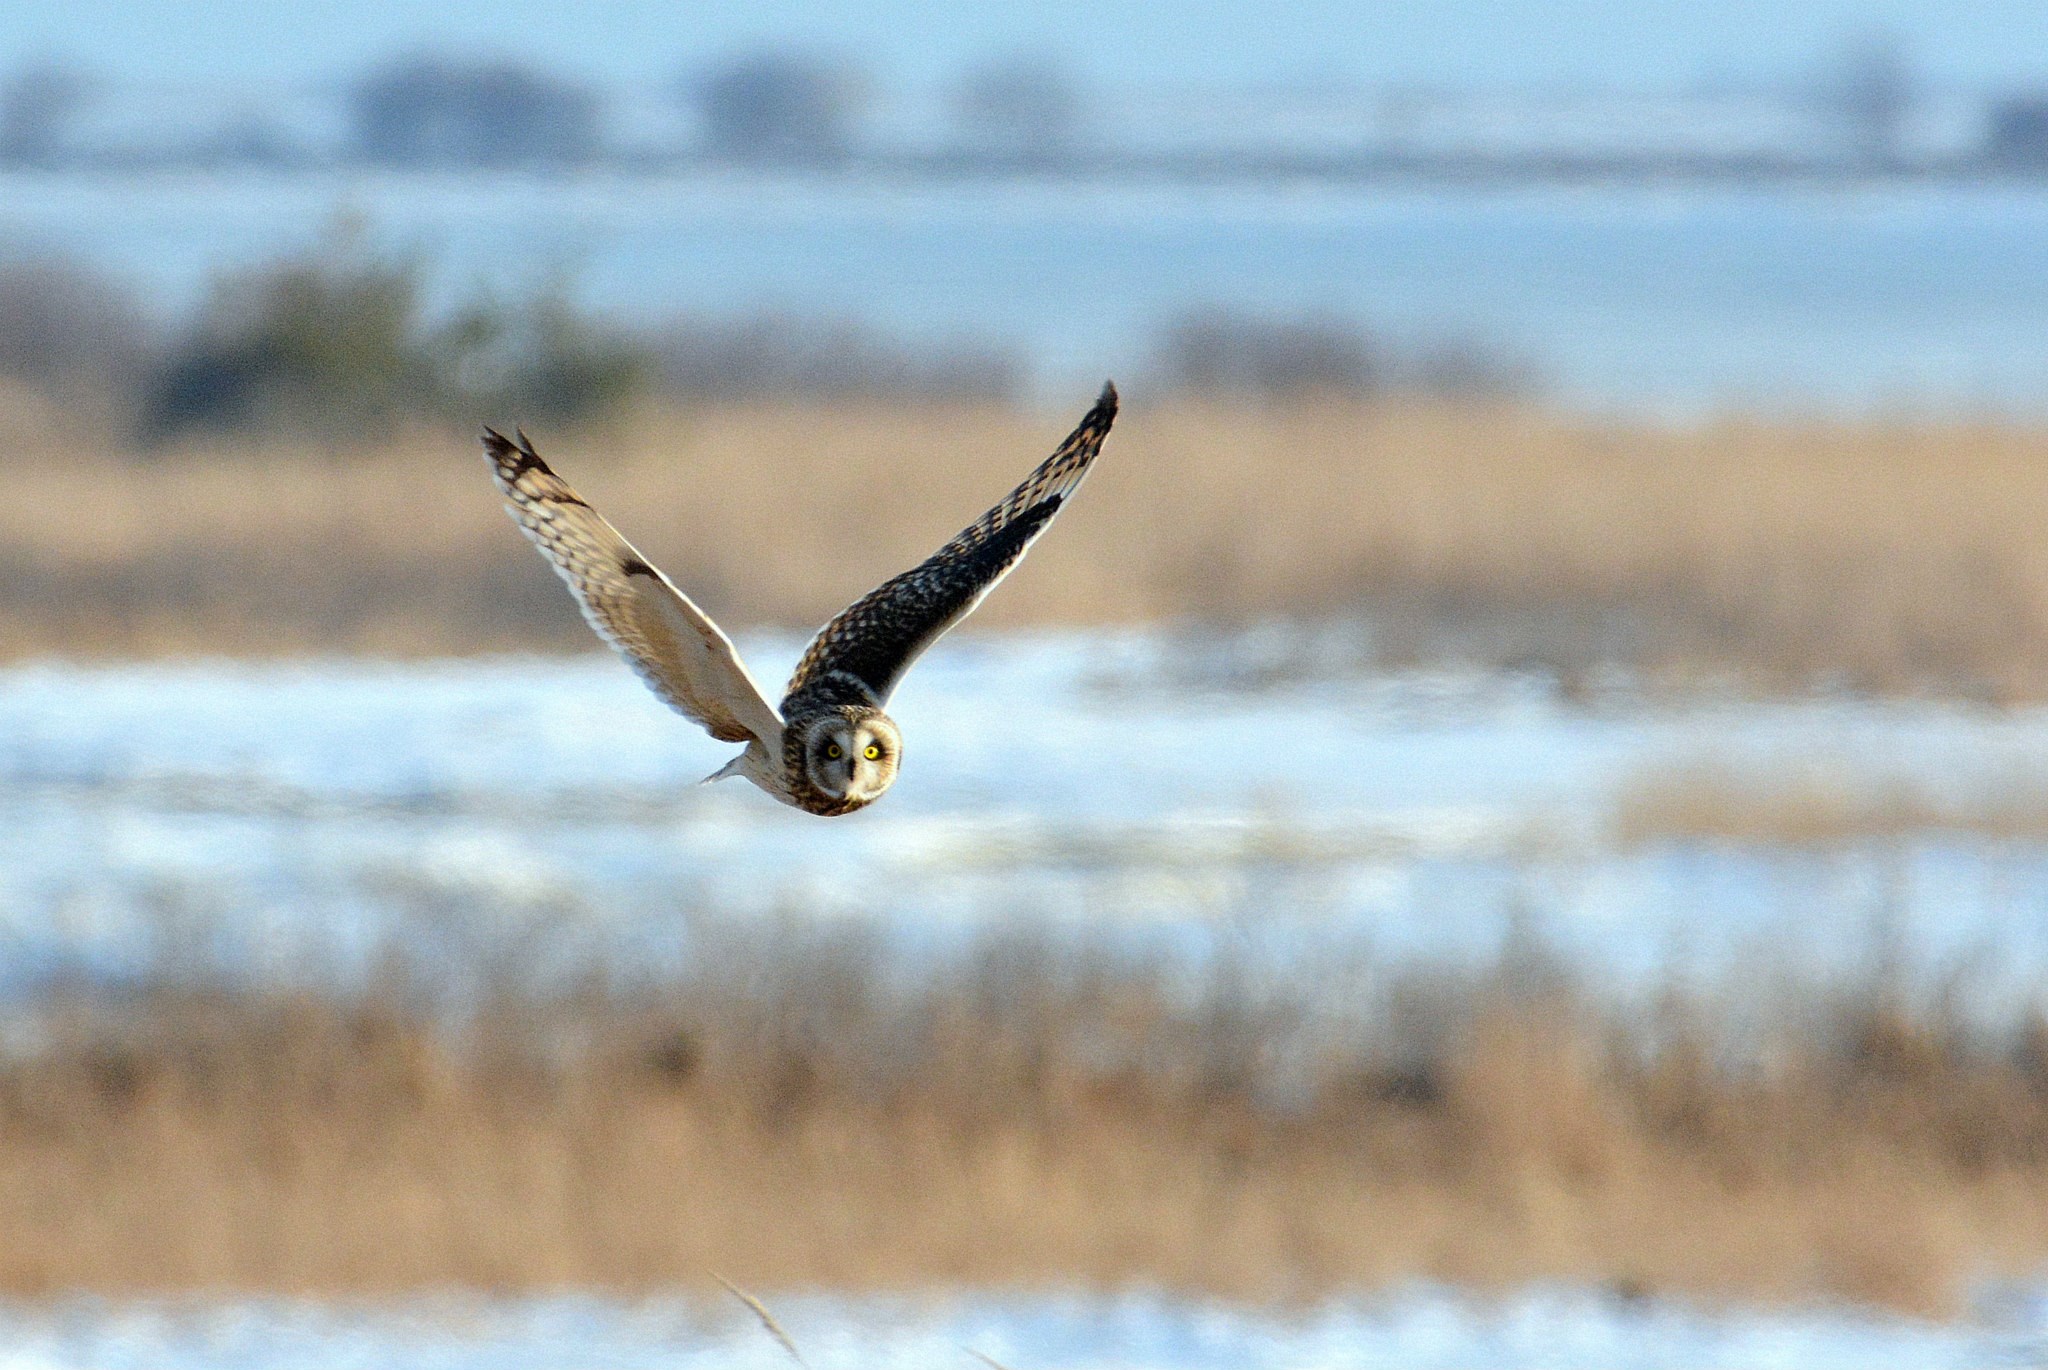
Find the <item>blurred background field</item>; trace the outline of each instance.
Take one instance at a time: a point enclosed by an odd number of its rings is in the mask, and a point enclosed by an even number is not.
[[[1574,686],[1613,671],[1667,683],[1716,681],[1767,690],[1830,687],[2029,701],[2048,680],[2047,426],[1939,418],[1752,419],[1725,415],[1683,424],[1577,417],[1518,402],[1299,395],[1261,404],[1138,392],[1115,464],[1091,481],[1090,504],[1021,573],[1020,592],[987,605],[987,626],[1183,623],[1227,634],[1276,617],[1325,623],[1363,666],[1450,665],[1543,670]],[[411,423],[379,437],[188,435],[161,449],[122,452],[26,395],[15,395],[13,501],[0,515],[11,587],[0,613],[0,644],[14,655],[125,656],[585,649],[582,622],[475,488],[474,435],[445,424]],[[1070,416],[974,400],[830,399],[636,403],[595,426],[531,425],[538,443],[643,549],[727,619],[799,631],[937,544],[1014,480],[1011,468],[1055,442]]]
[[[1311,3],[1259,22],[1131,4],[773,19],[714,3],[689,25],[628,7],[604,24],[514,1],[429,22],[378,1],[259,17],[112,0],[66,18],[0,13],[0,1072],[0,1363],[33,1365],[772,1364],[786,1354],[718,1280],[759,1292],[811,1364],[1070,1366],[2016,1364],[2048,1347],[2048,57],[2048,23],[2023,6],[1444,7],[1366,17]],[[1109,376],[1125,407],[1091,484],[1011,581],[904,682],[905,774],[883,805],[825,824],[703,777],[727,758],[612,661],[499,510],[475,446],[481,425],[515,426],[732,632],[771,688],[830,612],[949,537],[1051,448]]]

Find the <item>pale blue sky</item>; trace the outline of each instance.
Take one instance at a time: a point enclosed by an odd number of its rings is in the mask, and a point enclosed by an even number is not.
[[[1904,38],[1925,74],[1939,81],[1995,86],[2048,84],[2048,3],[2038,0],[1727,0],[1645,3],[1640,0],[1380,0],[1294,0],[1286,4],[1148,3],[1143,0],[1032,0],[1028,3],[963,4],[956,0],[875,0],[853,6],[725,0],[565,3],[561,0],[351,0],[282,5],[274,0],[21,0],[0,5],[0,69],[48,55],[82,62],[114,74],[186,81],[297,81],[347,73],[395,49],[429,47],[522,56],[591,77],[645,81],[756,43],[801,42],[853,55],[884,76],[931,80],[992,52],[1023,48],[1058,54],[1099,80],[1174,81],[1285,79],[1321,75],[1434,84],[1572,82],[1667,84],[1705,76],[1772,77],[1804,72],[1848,34],[1883,28]]]

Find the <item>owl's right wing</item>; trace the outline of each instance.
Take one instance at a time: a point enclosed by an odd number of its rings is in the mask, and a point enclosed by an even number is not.
[[[720,628],[546,465],[522,432],[515,441],[487,428],[482,441],[497,484],[507,498],[507,511],[567,583],[594,631],[617,651],[660,698],[723,742],[758,740],[779,752],[782,723]]]

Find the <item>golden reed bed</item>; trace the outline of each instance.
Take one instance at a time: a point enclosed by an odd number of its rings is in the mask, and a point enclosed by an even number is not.
[[[1160,405],[1133,393],[1091,487],[985,614],[990,625],[1336,614],[1368,621],[1387,661],[1452,658],[1552,667],[1569,677],[1605,662],[1672,674],[1738,672],[1764,684],[1830,681],[1878,689],[1935,687],[2019,698],[2048,692],[2048,430],[1984,422],[1719,420],[1675,427],[1600,422],[1519,408],[1311,405],[1266,409]],[[224,442],[140,457],[110,453],[90,429],[19,395],[0,397],[9,436],[0,536],[0,656],[355,651],[410,654],[588,646],[568,602],[502,522],[469,432],[433,432],[337,452]],[[814,625],[855,592],[935,547],[1029,468],[1085,406],[1068,414],[969,408],[734,408],[646,412],[605,432],[534,434],[584,492],[725,622]]]
[[[1622,1023],[1537,964],[1474,979],[1397,982],[1354,958],[1326,957],[1317,985],[1275,995],[1252,967],[1225,968],[1190,995],[1184,972],[1030,940],[993,943],[951,967],[886,988],[879,950],[826,934],[776,930],[704,954],[687,983],[533,1003],[506,999],[439,1025],[400,988],[367,997],[158,989],[122,1001],[49,999],[12,1023],[0,1079],[0,1295],[199,1290],[373,1293],[458,1285],[490,1289],[707,1287],[710,1271],[766,1294],[805,1287],[1142,1286],[1282,1303],[1424,1278],[1498,1289],[1537,1279],[1714,1299],[1854,1299],[1937,1315],[1959,1309],[1984,1278],[2035,1275],[2048,1257],[2048,1030],[1983,1037],[1868,985],[1851,994],[1767,994],[1737,1006],[1676,1000]]]

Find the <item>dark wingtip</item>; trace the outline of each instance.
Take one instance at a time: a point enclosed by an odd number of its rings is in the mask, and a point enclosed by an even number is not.
[[[1119,397],[1113,382],[1106,381],[1095,403],[1060,447],[1055,455],[1099,447],[1113,424],[1118,411]]]
[[[1083,418],[1069,441],[1100,441],[1112,425],[1118,413],[1119,396],[1113,382],[1106,381],[1095,403]]]
[[[548,469],[521,428],[515,428],[516,439],[508,438],[493,427],[485,426],[481,440],[488,457],[507,480],[513,480],[533,469]]]

